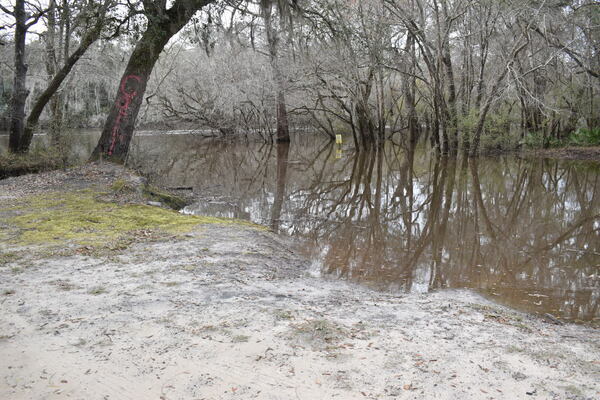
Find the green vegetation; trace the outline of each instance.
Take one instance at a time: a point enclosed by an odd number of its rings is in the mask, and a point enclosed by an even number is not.
[[[180,210],[186,206],[186,201],[180,197],[167,193],[155,187],[149,185],[145,185],[143,189],[143,193],[146,198],[150,200],[160,202],[164,204],[170,208],[176,210]]]
[[[587,129],[581,128],[564,139],[559,139],[552,137],[545,136],[539,132],[531,132],[526,135],[521,142],[522,145],[531,148],[548,148],[570,146],[600,146],[600,128]]]
[[[126,180],[122,179],[116,179],[110,187],[112,191],[116,194],[126,192],[135,192],[135,188],[132,185],[128,184]]]
[[[570,145],[579,146],[600,146],[600,128],[588,129],[582,129],[584,128],[578,130],[571,135],[568,140]]]
[[[0,155],[0,180],[12,176],[17,176],[30,173],[40,172],[65,168],[67,164],[63,156],[58,151],[51,148],[43,150],[44,149],[36,148],[26,154],[13,154],[11,153]]]
[[[109,248],[120,248],[123,246],[113,245],[123,242],[129,244],[134,236],[147,236],[151,233],[183,234],[188,232],[198,225],[216,223],[222,224],[235,223],[251,225],[242,221],[230,220],[208,217],[188,216],[160,208],[142,205],[121,205],[97,199],[107,193],[86,190],[66,193],[54,193],[31,197],[25,200],[18,206],[6,211],[14,215],[8,218],[8,224],[17,228],[15,238],[11,239],[12,243],[29,244],[47,244],[69,242],[76,244],[94,246],[111,244]]]
[[[178,196],[166,192],[156,187],[149,185],[144,185],[140,187],[136,187],[129,182],[123,179],[116,179],[110,187],[113,194],[127,194],[139,192],[147,200],[159,202],[174,210],[180,210],[186,206],[186,200]]]

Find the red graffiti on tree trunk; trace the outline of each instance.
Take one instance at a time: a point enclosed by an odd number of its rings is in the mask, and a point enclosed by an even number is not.
[[[132,101],[136,97],[137,93],[135,89],[142,81],[141,77],[134,75],[129,75],[124,77],[120,86],[120,96],[117,100],[116,105],[118,109],[118,114],[112,130],[111,140],[111,144],[108,151],[108,156],[112,155],[116,146],[117,142],[122,142],[123,137],[120,133],[120,129],[122,120],[127,117],[128,110]],[[127,91],[127,85],[130,80],[137,81],[129,91]]]

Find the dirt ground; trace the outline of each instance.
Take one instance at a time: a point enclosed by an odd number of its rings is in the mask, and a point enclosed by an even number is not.
[[[443,291],[426,294],[380,293],[346,282],[324,278],[314,266],[294,253],[293,242],[258,227],[232,223],[202,223],[182,235],[161,235],[149,231],[126,246],[101,247],[75,246],[67,242],[51,247],[9,240],[14,230],[9,215],[27,196],[58,190],[66,192],[95,185],[109,186],[124,172],[93,166],[73,171],[40,174],[0,181],[0,201],[10,206],[0,213],[0,228],[9,233],[1,243],[0,276],[0,399],[431,399],[600,399],[600,330],[580,325],[559,325],[496,305],[468,291]]]

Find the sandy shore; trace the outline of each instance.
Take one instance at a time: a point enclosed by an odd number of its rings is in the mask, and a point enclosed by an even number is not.
[[[580,325],[558,325],[493,304],[472,292],[444,291],[424,295],[379,293],[349,283],[325,279],[306,261],[295,254],[286,239],[250,225],[204,223],[181,235],[163,237],[151,232],[127,246],[101,250],[63,245],[68,251],[2,241],[1,250],[5,256],[0,263],[0,399],[427,399],[600,399],[600,330]],[[0,183],[0,199],[16,205],[27,196],[46,191],[81,189],[89,182],[110,185],[117,173],[88,169],[75,174],[62,172],[7,180]],[[0,213],[0,225],[6,232],[11,229],[8,210]]]

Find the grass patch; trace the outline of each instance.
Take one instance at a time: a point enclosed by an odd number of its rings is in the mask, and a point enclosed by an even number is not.
[[[0,179],[15,176],[64,168],[67,166],[64,157],[59,152],[52,150],[40,150],[35,149],[25,154],[15,154],[9,153],[0,155]]]
[[[112,192],[117,193],[127,191],[131,192],[135,191],[135,188],[134,188],[130,185],[123,179],[116,179],[110,187]]]

